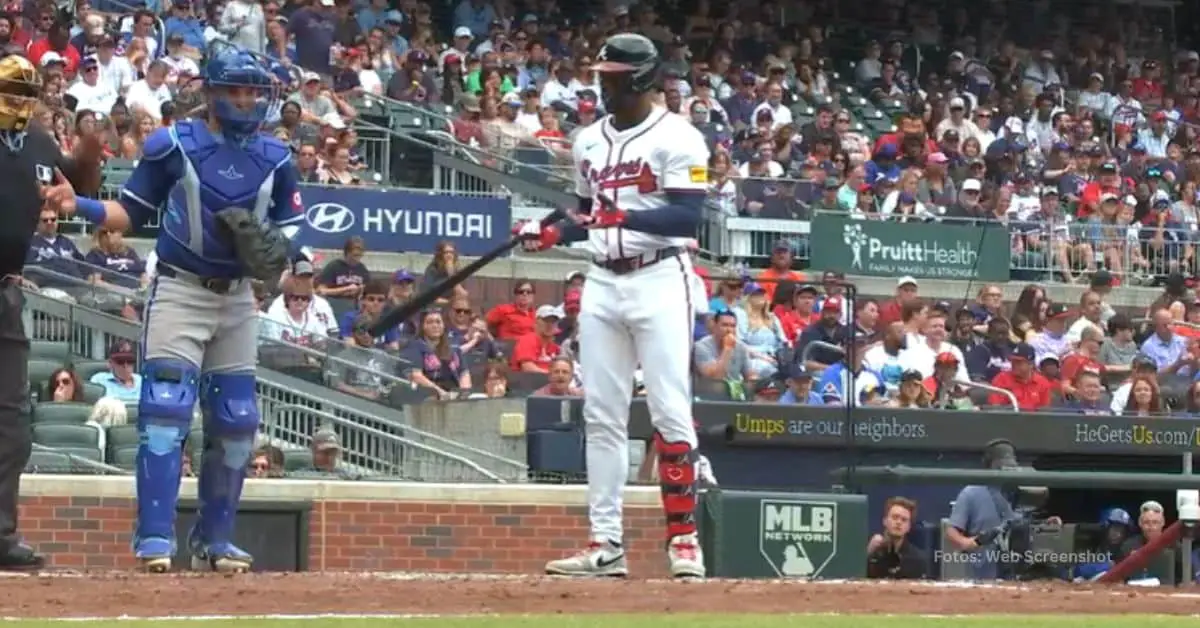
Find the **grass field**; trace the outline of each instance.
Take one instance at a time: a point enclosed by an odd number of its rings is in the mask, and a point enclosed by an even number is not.
[[[66,626],[87,626],[91,628],[124,628],[196,626],[206,628],[598,628],[860,628],[866,625],[880,625],[884,620],[889,628],[915,628],[949,626],[956,628],[1108,628],[1157,628],[1193,627],[1200,621],[1197,617],[1130,615],[1126,616],[990,615],[942,617],[855,615],[703,615],[671,614],[667,615],[560,615],[452,617],[342,618],[335,617],[306,619],[290,618],[268,619],[246,618],[189,620],[185,619],[67,620],[3,620],[4,628],[62,628]]]

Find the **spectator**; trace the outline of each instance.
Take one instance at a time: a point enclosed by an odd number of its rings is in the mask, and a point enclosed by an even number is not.
[[[207,47],[207,43],[204,38],[204,24],[194,14],[191,0],[175,0],[171,5],[170,13],[164,22],[165,33],[168,37],[176,35],[182,37],[184,44],[194,51],[204,51]]]
[[[224,5],[224,9],[221,14],[218,28],[231,44],[258,54],[264,54],[266,47],[266,17],[261,4],[247,0],[228,0]]]
[[[1162,404],[1158,384],[1154,378],[1143,376],[1135,376],[1132,381],[1126,404],[1121,414],[1125,416],[1138,417],[1153,417],[1163,415],[1165,408]]]
[[[93,247],[83,259],[90,267],[83,270],[89,273],[89,281],[93,283],[111,285],[129,289],[139,289],[148,285],[148,278],[145,274],[145,265],[134,249],[125,242],[121,232],[97,229],[93,233]]]
[[[439,400],[453,399],[456,391],[465,393],[472,388],[471,377],[462,354],[451,342],[442,313],[436,310],[427,310],[421,316],[418,322],[418,334],[405,348],[405,360],[412,366],[403,374],[418,386],[431,390]]]
[[[720,382],[738,384],[755,380],[755,374],[750,365],[750,353],[748,347],[737,338],[737,318],[731,311],[714,312],[712,334],[703,338],[695,343],[693,357],[697,373],[712,382]]]
[[[446,239],[437,243],[432,260],[423,273],[420,285],[422,290],[428,289],[445,280],[459,269],[460,265],[457,250],[453,242]],[[451,298],[460,297],[466,298],[467,294],[467,289],[460,284],[453,289],[451,294],[439,299],[438,303],[447,303]]]
[[[339,329],[343,338],[352,338],[358,344],[358,329],[354,323],[364,316],[373,320],[381,316],[388,292],[388,287],[383,281],[371,280],[363,290],[362,296],[358,300],[358,311],[347,311],[341,318]],[[400,336],[399,331],[393,328],[385,331],[383,335],[374,339],[373,346],[380,349],[394,350],[398,349]]]
[[[45,388],[49,398],[44,401],[61,402],[83,402],[83,387],[80,383],[78,377],[71,368],[59,368],[50,374]]]
[[[1105,366],[1105,372],[1112,374],[1128,374],[1134,358],[1139,353],[1139,347],[1134,340],[1134,331],[1132,325],[1127,316],[1119,313],[1108,320],[1109,336],[1102,343],[1099,361]]]
[[[1011,370],[999,372],[991,381],[992,386],[1006,390],[1015,396],[1018,409],[1023,412],[1038,411],[1048,406],[1051,401],[1052,385],[1043,375],[1035,370],[1035,350],[1028,344],[1018,342],[1012,349],[1008,357],[1011,365]],[[989,404],[995,406],[1008,406],[1012,403],[1007,396],[992,392],[988,399]]]
[[[501,362],[493,362],[488,364],[484,371],[484,378],[483,387],[484,393],[487,398],[505,398],[508,394],[508,373],[505,365]]]
[[[267,324],[260,327],[260,337],[291,345],[308,346],[318,346],[326,339],[333,320],[331,310],[325,312],[330,306],[326,302],[323,308],[315,303],[311,282],[293,280],[285,283],[284,292],[275,300],[282,301],[281,307],[276,308],[274,303],[267,313]],[[296,270],[311,272],[311,268],[300,267]]]
[[[296,10],[288,21],[288,29],[297,45],[296,55],[300,66],[314,72],[328,73],[330,69],[331,53],[334,43],[335,18],[334,0],[318,0]]]
[[[167,85],[177,88],[181,88],[185,85],[194,77],[200,77],[200,69],[193,57],[198,55],[195,51],[188,49],[181,34],[176,33],[168,36],[166,42],[167,54],[163,56],[162,60],[167,67]]]
[[[1173,319],[1170,310],[1162,308],[1153,312],[1153,333],[1142,344],[1139,352],[1154,361],[1159,373],[1163,375],[1187,375],[1196,373],[1197,359],[1188,352],[1187,339],[1174,332],[1171,324]]]
[[[911,370],[919,370],[921,365],[917,354],[906,351],[907,343],[903,325],[897,321],[885,326],[882,342],[866,351],[863,357],[864,367],[880,375],[882,382],[890,393],[898,392],[902,375]]]
[[[1159,373],[1156,362],[1150,357],[1139,353],[1132,362],[1129,376],[1113,391],[1110,407],[1113,414],[1121,415],[1128,404],[1134,380],[1139,378],[1146,379],[1157,379]]]
[[[1101,345],[1104,339],[1102,332],[1092,326],[1085,329],[1074,351],[1067,354],[1063,359],[1061,365],[1061,375],[1063,393],[1072,396],[1075,392],[1073,384],[1080,372],[1087,371],[1094,372],[1101,375],[1105,373],[1104,365],[1100,360]]]
[[[583,391],[573,385],[574,379],[574,363],[570,359],[563,357],[558,357],[551,360],[547,384],[533,392],[533,395],[542,396],[569,397],[579,397],[583,396]]]
[[[1103,317],[1103,300],[1099,294],[1088,289],[1080,296],[1080,317],[1071,325],[1066,334],[1066,340],[1068,344],[1074,344],[1080,341],[1083,330],[1090,328],[1098,330],[1102,337],[1105,330],[1105,323]]]
[[[892,407],[903,408],[929,408],[933,397],[923,384],[924,376],[918,371],[914,369],[908,369],[900,377],[900,383],[894,397],[886,404]]]
[[[1010,370],[1011,364],[1009,358],[1014,346],[1010,336],[1010,326],[1007,320],[1000,318],[992,318],[986,325],[987,332],[984,340],[966,352],[967,369],[973,381],[992,381],[999,373]]]
[[[820,318],[814,311],[818,289],[814,286],[806,284],[795,287],[793,292],[790,296],[783,290],[776,291],[776,299],[777,303],[773,309],[773,313],[780,322],[784,336],[788,343],[794,346],[798,345],[801,334],[812,324],[817,322]],[[782,298],[785,302],[779,302]]]
[[[746,288],[747,296],[742,306],[734,309],[738,324],[738,339],[748,348],[750,359],[749,368],[755,373],[754,379],[769,378],[779,370],[777,356],[787,342],[780,321],[768,308],[768,300],[763,287],[756,283],[749,283]]]
[[[473,352],[492,358],[499,357],[500,353],[487,330],[486,322],[480,318],[475,317],[468,300],[464,297],[456,297],[446,308],[450,322],[448,329],[449,338],[452,346],[460,351],[464,356]]]
[[[67,90],[67,94],[75,98],[77,111],[87,110],[105,112],[110,111],[118,97],[118,93],[109,82],[102,81],[100,75],[100,65],[98,59],[94,57],[88,57],[81,62],[80,74],[77,81]]]
[[[919,285],[916,279],[910,276],[904,276],[897,280],[894,298],[881,306],[877,325],[885,326],[891,323],[901,321],[903,309],[905,305],[918,299]]]
[[[971,381],[965,365],[965,358],[959,347],[948,341],[948,333],[946,327],[946,314],[935,310],[926,316],[922,335],[918,338],[906,338],[903,363],[907,363],[927,377],[931,377],[935,374],[938,358],[946,352],[953,358],[956,368],[954,379],[964,382]]]
[[[814,324],[810,325],[801,333],[797,348],[798,358],[804,360],[803,365],[808,369],[815,372],[824,370],[830,365],[840,362],[843,356],[827,347],[814,346],[810,352],[808,348],[811,343],[818,342],[839,346],[844,346],[848,331],[841,321],[844,304],[842,297],[838,295],[826,299],[821,308],[819,320]]]
[[[294,102],[301,106],[302,112],[302,121],[310,124],[321,125],[328,121],[336,119],[340,121],[341,115],[336,118],[327,116],[338,115],[339,111],[328,92],[324,92],[320,75],[310,71],[304,73],[301,78],[301,88],[288,98],[288,102]]]
[[[157,123],[162,121],[162,105],[172,100],[172,95],[166,80],[169,68],[167,64],[159,59],[150,63],[145,71],[145,77],[132,83],[127,90],[124,100],[130,110],[135,116],[139,114],[150,117]]]
[[[982,342],[983,337],[975,333],[975,314],[968,308],[960,308],[955,312],[953,329],[949,333],[948,340],[962,352],[965,358],[973,348]]]
[[[962,369],[962,360],[949,351],[936,354],[933,365],[933,374],[924,380],[923,384],[930,397],[930,406],[935,408],[959,410],[974,410],[975,406],[970,399],[968,390],[960,383],[970,381],[963,378],[959,374]]]
[[[1047,357],[1053,357],[1060,360],[1070,351],[1070,344],[1066,336],[1067,321],[1070,316],[1070,311],[1066,306],[1059,304],[1051,304],[1049,308],[1043,329],[1027,342],[1034,347],[1037,356],[1036,363]]]
[[[306,260],[298,260],[293,265],[290,271],[281,283],[283,293],[272,300],[267,312],[270,318],[281,320],[288,308],[288,303],[284,296],[290,292],[310,295],[306,315],[312,320],[313,326],[318,326],[324,329],[324,336],[335,336],[340,333],[338,324],[332,308],[327,299],[317,294],[314,279],[315,271],[312,263]]]
[[[512,350],[510,368],[514,371],[538,373],[548,373],[553,358],[559,355],[561,348],[554,340],[557,325],[562,315],[556,306],[542,305],[536,309],[535,323],[533,329],[517,338]]]
[[[100,81],[107,86],[108,91],[120,95],[124,95],[137,79],[136,71],[125,56],[115,54],[116,44],[111,36],[105,35],[99,39],[96,55],[98,63]]]
[[[925,343],[924,333],[930,309],[922,300],[916,299],[905,304],[902,310],[900,322],[903,328],[906,347],[919,345]]]
[[[70,44],[70,23],[59,19],[51,24],[45,38],[34,41],[29,45],[26,56],[35,66],[46,67],[50,60],[56,60],[64,64],[63,71],[66,75],[72,76],[76,74],[81,60],[81,56],[78,50]]]
[[[318,430],[313,434],[311,442],[311,450],[313,461],[313,471],[343,476],[343,479],[350,479],[348,474],[342,462],[343,449],[338,435],[333,429],[325,427]]]
[[[757,280],[764,290],[768,301],[772,301],[779,282],[784,281],[802,282],[806,279],[802,273],[792,270],[794,259],[793,245],[784,239],[774,243],[768,268],[760,273]]]
[[[859,333],[848,346],[841,360],[825,369],[817,387],[825,404],[840,405],[877,405],[876,395],[881,391],[886,391],[882,375],[865,367],[863,359],[869,339]],[[853,395],[846,394],[851,388],[851,378],[853,378]]]
[[[526,279],[521,279],[514,283],[514,297],[512,302],[498,305],[492,308],[487,314],[486,319],[490,333],[498,340],[516,340],[534,331],[535,311],[533,306],[535,291],[533,283]]]
[[[363,289],[370,277],[370,273],[362,261],[366,248],[364,240],[360,237],[354,236],[345,241],[342,258],[330,261],[322,270],[318,285],[318,293],[325,297],[356,298],[362,294]]]
[[[139,400],[142,390],[142,377],[135,372],[136,352],[132,344],[124,340],[119,340],[109,347],[106,357],[108,362],[109,370],[96,373],[90,377],[90,383],[102,386],[105,390],[105,396],[119,400],[123,403],[136,404]]]
[[[284,454],[282,450],[272,445],[265,445],[253,453],[249,467],[250,477],[258,479],[271,478],[280,478],[284,476]]]
[[[36,268],[26,268],[26,275],[40,287],[63,287],[78,286],[77,280],[82,280],[83,273],[78,262],[83,261],[84,257],[70,238],[58,232],[58,215],[53,209],[45,209],[40,213],[37,231],[33,237],[25,263]]]
[[[1098,372],[1090,370],[1079,370],[1071,381],[1072,400],[1065,404],[1064,409],[1086,415],[1109,415],[1113,413],[1103,402],[1102,396],[1104,391],[1102,379]]]
[[[336,145],[332,150],[332,159],[325,163],[323,168],[318,169],[318,179],[321,183],[329,185],[361,185],[365,182],[355,174],[351,167],[351,153],[350,149]]]
[[[392,380],[385,380],[382,374],[397,372],[395,361],[388,354],[373,350],[378,344],[379,339],[372,337],[369,330],[375,319],[371,314],[361,313],[353,319],[351,329],[345,340],[345,348],[328,362],[329,369],[328,380],[331,386],[337,390],[364,398],[374,400],[381,399],[390,389]]]
[[[578,340],[579,326],[579,315],[581,311],[582,290],[575,288],[566,290],[563,303],[558,307],[563,316],[559,322],[555,339],[557,343],[565,349],[576,344]],[[578,351],[570,351],[575,355]]]
[[[794,404],[816,406],[825,405],[821,395],[814,390],[814,376],[801,364],[794,364],[789,367],[787,374],[787,389],[779,398],[779,404]]]

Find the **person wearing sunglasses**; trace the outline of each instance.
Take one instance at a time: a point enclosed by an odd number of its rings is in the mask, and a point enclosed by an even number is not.
[[[138,402],[142,386],[142,377],[135,372],[136,360],[136,352],[132,344],[126,340],[119,340],[110,347],[106,356],[108,361],[109,369],[95,374],[90,378],[90,383],[103,386],[105,390],[105,396],[117,399],[128,404],[134,404]]]

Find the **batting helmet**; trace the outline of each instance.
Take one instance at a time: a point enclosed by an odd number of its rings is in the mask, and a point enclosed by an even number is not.
[[[619,33],[608,38],[598,52],[591,69],[602,75],[620,75],[620,83],[614,86],[611,81],[603,85],[603,95],[607,110],[611,112],[616,103],[609,98],[619,98],[626,94],[642,94],[657,88],[661,63],[658,51],[654,43],[645,36],[633,33]]]
[[[1110,508],[1103,512],[1101,518],[1100,523],[1104,525],[1111,525],[1116,524],[1126,526],[1130,526],[1134,520],[1127,511],[1121,508]]]

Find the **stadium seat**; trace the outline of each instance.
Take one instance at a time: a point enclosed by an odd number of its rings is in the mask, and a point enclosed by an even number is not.
[[[136,459],[138,448],[136,444],[131,446],[126,446],[111,450],[109,454],[107,463],[125,469],[132,469],[136,463]]]
[[[39,340],[31,341],[30,354],[31,358],[40,360],[55,361],[59,363],[66,363],[70,358],[70,349],[67,343]]]
[[[87,383],[83,383],[83,399],[84,403],[91,405],[96,403],[100,399],[105,396],[106,392],[105,387],[97,384]]]
[[[104,462],[104,457],[100,449],[87,447],[59,447],[56,451],[75,457],[96,462]],[[72,465],[77,468],[87,469],[89,465],[78,463]]]
[[[72,367],[80,380],[86,382],[90,380],[93,375],[110,370],[107,361],[97,360],[79,360],[72,363]]]
[[[92,404],[71,402],[42,402],[33,406],[32,418],[35,425],[46,424],[67,424],[82,425],[89,419],[92,408]]]
[[[546,375],[542,373],[515,372],[510,374],[508,387],[510,392],[516,392],[529,393],[538,389],[545,385],[548,381]]]
[[[137,426],[132,424],[111,426],[107,430],[107,445],[110,451],[115,451],[123,447],[132,446],[137,446],[139,442],[139,438]]]
[[[289,450],[284,451],[284,471],[291,472],[306,470],[311,470],[313,467],[313,458],[312,454],[309,450],[301,449]]]
[[[47,394],[46,385],[51,375],[56,371],[64,366],[64,362],[58,360],[36,359],[31,359],[28,363],[28,379],[32,387],[33,392],[38,395],[38,399],[45,399]]]
[[[34,450],[25,466],[25,472],[58,473],[69,473],[73,468],[73,464],[68,456],[60,452],[52,451]]]
[[[57,423],[35,423],[33,427],[33,438],[34,442],[50,447],[74,447],[99,449],[100,444],[101,428],[97,425]]]

